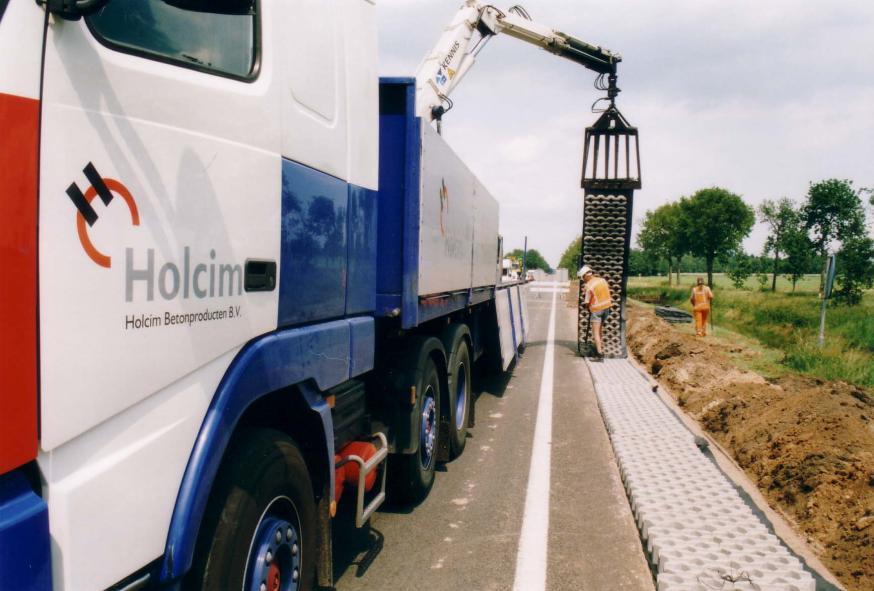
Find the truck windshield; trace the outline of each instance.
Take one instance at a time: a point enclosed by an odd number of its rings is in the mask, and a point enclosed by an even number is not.
[[[3,16],[5,12],[9,0],[0,0],[0,21],[2,21]]]
[[[176,63],[197,69],[243,78],[253,77],[256,52],[256,17],[254,8],[247,14],[221,14],[180,8],[159,0],[111,0],[87,20],[92,31],[100,40],[114,49]]]

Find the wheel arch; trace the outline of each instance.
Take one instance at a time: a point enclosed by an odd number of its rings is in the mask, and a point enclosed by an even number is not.
[[[472,349],[473,345],[471,331],[468,325],[463,322],[455,322],[445,327],[441,332],[439,336],[445,351],[445,355],[444,364],[442,370],[442,386],[445,393],[441,402],[441,421],[448,423],[451,419],[451,410],[455,404],[455,391],[450,391],[449,384],[449,369],[450,361],[455,351],[454,346],[456,342],[459,338],[463,339],[467,345],[472,357]]]
[[[321,392],[373,368],[373,356],[372,321],[368,324],[352,319],[272,333],[251,342],[239,352],[223,377],[210,404],[191,453],[178,493],[158,574],[159,580],[163,582],[181,579],[191,567],[201,524],[215,480],[233,437],[245,426],[271,426],[287,433],[301,448],[315,488],[329,484],[328,491],[333,491],[333,429],[330,409]]]
[[[427,335],[408,336],[403,345],[409,351],[391,373],[390,384],[396,395],[409,392],[411,387],[419,381],[421,369],[427,360],[432,360],[437,366],[441,389],[446,390],[446,379],[447,358],[443,344],[438,337]],[[417,414],[415,410],[421,393],[417,393],[416,403],[409,407],[406,396],[398,396],[398,412],[396,428],[394,429],[391,444],[392,452],[403,453],[413,453],[418,451],[419,437]]]
[[[437,367],[438,377],[440,381],[441,390],[440,405],[440,418],[441,422],[445,422],[449,420],[449,397],[448,392],[449,388],[448,381],[448,353],[445,351],[435,350],[429,352],[429,356],[434,362]]]
[[[437,367],[437,377],[440,381],[440,388],[441,392],[440,401],[440,421],[448,420],[447,392],[449,391],[449,351],[441,339],[436,339],[432,337],[426,337],[422,344],[422,354],[431,359]],[[421,363],[416,367],[424,367]]]
[[[315,396],[320,397],[318,386],[310,381],[269,393],[253,401],[246,409],[239,421],[229,441],[228,448],[232,445],[235,437],[245,429],[259,427],[271,428],[285,433],[298,445],[306,463],[312,482],[314,496],[320,495],[326,485],[334,486],[331,480],[332,471],[326,461],[325,451],[328,447],[326,429],[318,409],[309,403]],[[331,432],[333,442],[333,430]]]

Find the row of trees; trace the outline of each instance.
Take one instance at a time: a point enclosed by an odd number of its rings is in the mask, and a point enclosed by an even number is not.
[[[664,256],[661,251],[646,250],[632,247],[629,256],[628,273],[633,276],[651,276],[672,273],[670,279],[673,284],[675,273],[679,282],[680,263],[682,262],[682,271],[688,273],[705,273],[707,269],[705,258],[691,254],[684,249],[678,248],[676,250],[666,249]],[[739,249],[724,256],[717,256],[712,265],[712,272],[717,273],[726,273],[734,269],[743,269],[753,273],[771,273],[773,263],[767,256],[751,256]],[[578,236],[568,246],[562,254],[558,267],[567,269],[572,277],[581,264],[581,240]],[[682,244],[682,238],[674,239],[668,228],[677,224],[666,214],[676,212],[676,204],[668,204],[665,208],[675,212],[659,211],[655,212],[659,219],[659,230],[669,240],[675,244]],[[818,273],[820,268],[812,256],[804,273]]]
[[[549,274],[554,271],[538,250],[532,248],[525,252],[521,249],[515,249],[505,255],[505,257],[516,261],[521,267],[524,259],[525,267],[530,270],[536,269],[540,269]]]
[[[573,279],[581,266],[582,241],[581,236],[577,236],[567,247],[562,254],[557,268],[563,268],[568,270],[569,276]]]
[[[654,258],[668,260],[669,272],[676,271],[678,279],[682,258],[691,254],[704,259],[708,282],[711,286],[714,267],[717,258],[728,258],[741,250],[741,241],[750,234],[755,220],[755,213],[739,196],[723,188],[714,187],[697,191],[690,197],[683,197],[677,202],[666,204],[653,211],[647,212],[637,239],[638,244],[645,253]]]
[[[745,269],[749,275],[758,274],[768,274],[767,286],[770,291],[773,261],[769,256],[761,255],[754,256],[743,252],[738,252],[728,257],[717,258],[713,267],[714,273],[728,273],[733,270],[739,268]],[[629,276],[647,276],[666,275],[668,271],[668,265],[666,260],[653,257],[639,248],[631,248],[629,262]],[[692,255],[687,255],[682,258],[682,273],[704,274],[706,270],[706,264],[703,258]],[[816,257],[811,257],[809,265],[803,274],[817,274],[821,271]]]
[[[838,261],[838,296],[850,304],[859,303],[863,289],[874,285],[874,241],[868,236],[862,197],[866,190],[854,191],[851,181],[830,179],[811,184],[804,202],[798,204],[787,198],[765,201],[758,207],[758,219],[768,226],[769,232],[762,257],[768,257],[772,279],[771,288],[775,291],[777,274],[785,274],[794,283],[813,268],[820,268],[822,286],[827,255],[839,244]],[[667,262],[669,278],[674,271],[678,280],[682,260],[689,255],[703,258],[710,285],[715,264],[720,260],[730,275],[741,282],[751,273],[761,270],[755,258],[745,254],[741,247],[742,240],[749,235],[755,221],[755,213],[739,196],[725,189],[716,187],[700,190],[691,196],[647,212],[637,239],[644,260]],[[869,198],[874,205],[874,193]]]

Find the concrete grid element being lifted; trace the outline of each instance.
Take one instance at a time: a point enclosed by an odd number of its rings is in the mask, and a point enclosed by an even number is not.
[[[626,312],[625,308],[628,258],[629,254],[633,205],[633,191],[618,195],[586,194],[584,201],[584,219],[582,239],[582,261],[608,282],[612,301],[610,314],[604,322],[602,334],[604,353],[608,358],[626,358]],[[588,356],[594,347],[591,323],[591,315],[585,303],[585,283],[580,280],[579,291],[578,334],[578,353]]]
[[[740,496],[732,483],[698,447],[692,434],[651,390],[649,384],[626,359],[613,359],[597,364],[589,363],[598,401],[635,519],[660,591],[708,591],[716,589],[730,589],[738,591],[814,591],[817,585],[813,577]]]

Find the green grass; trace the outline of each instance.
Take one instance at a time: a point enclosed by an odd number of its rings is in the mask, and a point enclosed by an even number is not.
[[[760,342],[766,348],[782,351],[781,368],[827,379],[836,379],[874,388],[874,292],[867,291],[859,307],[829,306],[827,310],[825,347],[820,348],[817,344],[821,300],[817,296],[818,276],[807,276],[799,282],[795,293],[789,293],[790,283],[778,281],[777,293],[760,291],[754,278],[747,282],[749,287],[738,290],[723,275],[714,275],[713,319],[715,324]],[[629,277],[629,297],[692,310],[687,298],[695,275],[685,273],[681,278],[681,286],[668,287],[666,277]]]
[[[629,285],[633,284],[636,287],[667,287],[667,276],[632,277],[629,280]],[[807,292],[818,293],[819,285],[819,274],[804,275],[796,284],[796,293],[802,293]],[[724,273],[714,273],[714,288],[735,289],[730,279]],[[695,283],[696,278],[700,276],[706,280],[706,273],[680,273],[680,285],[689,288]],[[791,292],[792,288],[791,282],[781,275],[777,278],[777,292]],[[744,290],[759,291],[758,275],[752,275],[745,283]],[[770,290],[772,276],[768,275],[767,288]],[[676,287],[676,275],[671,279]]]

